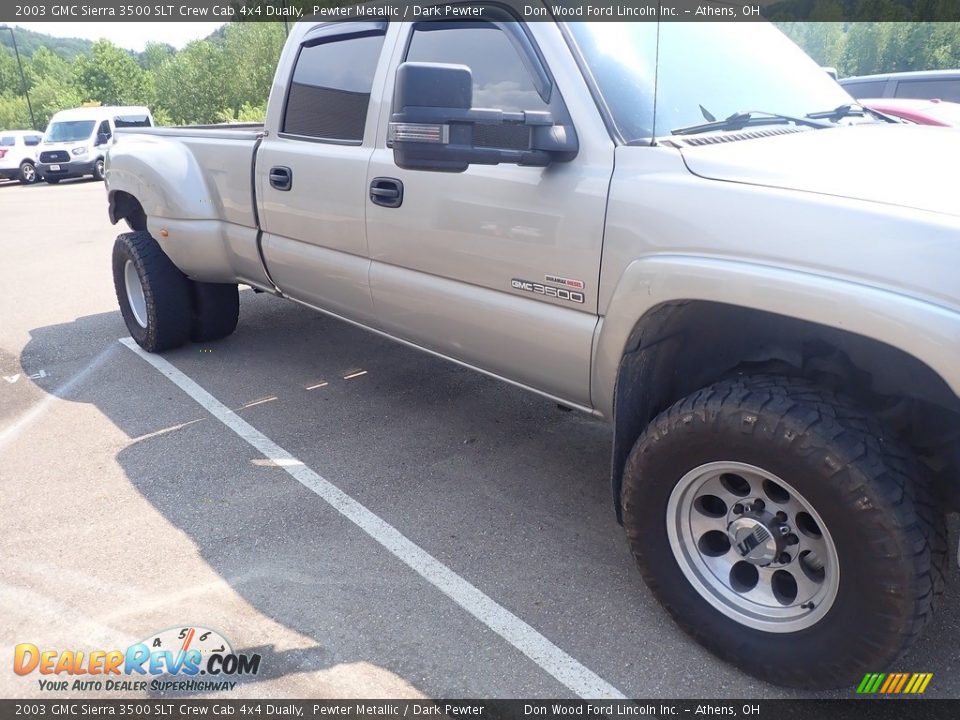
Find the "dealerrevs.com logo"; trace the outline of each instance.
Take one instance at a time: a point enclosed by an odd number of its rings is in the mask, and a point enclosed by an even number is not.
[[[40,689],[46,691],[175,691],[190,692],[232,690],[237,684],[233,677],[258,674],[261,658],[259,654],[234,653],[230,643],[222,634],[204,627],[191,626],[166,629],[124,649],[64,650],[42,648],[34,643],[19,643],[14,650],[14,672],[21,676],[38,675],[37,680]]]

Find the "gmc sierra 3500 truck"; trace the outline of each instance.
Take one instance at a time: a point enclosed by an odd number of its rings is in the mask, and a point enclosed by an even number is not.
[[[948,557],[944,514],[960,507],[960,283],[960,222],[955,184],[939,173],[960,163],[960,133],[903,124],[864,109],[779,31],[764,23],[526,23],[502,5],[472,3],[483,15],[469,22],[301,21],[292,29],[275,75],[264,126],[221,129],[164,128],[119,133],[106,158],[110,219],[130,226],[113,247],[113,274],[122,315],[135,341],[152,352],[228,336],[238,321],[238,283],[290,299],[494,376],[611,422],[614,507],[647,584],[680,625],[715,654],[770,682],[808,688],[840,687],[890,665],[919,637],[942,593]]]

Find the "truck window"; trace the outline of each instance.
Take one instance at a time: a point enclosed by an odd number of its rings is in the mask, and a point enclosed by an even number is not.
[[[122,128],[141,127],[151,127],[150,117],[146,115],[126,115],[114,118],[114,127],[118,129]]]
[[[840,83],[849,94],[855,98],[882,98],[887,81],[886,79],[878,81],[856,82],[846,82]]]
[[[287,98],[281,132],[320,140],[362,142],[371,89],[384,39],[383,34],[338,39],[302,47],[297,59]]]
[[[25,145],[30,146],[35,146],[39,145],[42,139],[42,136],[36,135],[28,135],[30,136],[25,136],[24,141]]]
[[[108,120],[103,120],[100,125],[97,132],[98,136],[106,138],[111,138],[112,134]]]
[[[517,50],[503,31],[493,24],[484,22],[474,23],[425,22],[416,25],[406,55],[406,61],[464,64],[471,69],[473,80],[473,107],[497,109],[510,112],[549,110],[548,106],[540,96]],[[477,125],[474,130],[474,141],[482,146],[516,149],[529,148],[529,133],[526,128],[516,125]]]
[[[899,80],[895,92],[895,97],[902,98],[925,99],[939,99],[954,102],[960,102],[960,78],[952,78],[948,79],[912,80]]]
[[[464,23],[435,22],[416,24],[405,59],[414,62],[454,63],[467,65],[473,73],[473,107],[491,108],[514,112],[528,110],[548,110],[547,105],[536,91],[533,81],[514,46],[502,31],[492,23]]]

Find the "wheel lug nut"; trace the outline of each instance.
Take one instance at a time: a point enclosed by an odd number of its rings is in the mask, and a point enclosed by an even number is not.
[[[765,504],[763,500],[759,499],[758,499],[753,503],[753,508],[757,511],[761,511],[765,508]]]
[[[791,546],[799,544],[799,538],[795,534],[791,533],[785,537],[785,542]]]
[[[787,564],[791,562],[791,557],[788,553],[784,552],[780,554],[778,559],[779,563],[783,564]]]
[[[744,512],[744,508],[742,504],[740,503],[736,503],[733,508],[733,512],[738,515],[743,513]]]
[[[787,516],[785,512],[781,511],[780,511],[776,513],[776,518],[779,522],[784,523],[787,521]]]

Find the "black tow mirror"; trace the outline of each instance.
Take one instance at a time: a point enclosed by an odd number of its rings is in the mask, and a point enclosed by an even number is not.
[[[496,109],[472,109],[473,82],[471,69],[464,65],[406,62],[397,69],[393,108],[388,134],[388,145],[393,148],[395,162],[400,168],[455,172],[463,172],[471,164],[493,165],[503,163],[537,166],[545,166],[552,162],[572,159],[577,153],[577,140],[572,128],[555,125],[550,112],[506,112]],[[496,132],[485,133],[476,130],[487,126],[512,126],[522,139],[521,147],[497,147]],[[495,139],[483,141],[482,136]]]

